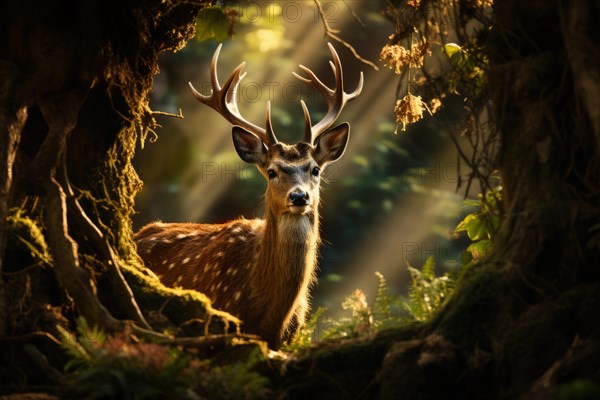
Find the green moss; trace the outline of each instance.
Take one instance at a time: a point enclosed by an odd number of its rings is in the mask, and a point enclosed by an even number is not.
[[[131,126],[119,132],[116,142],[108,152],[103,170],[101,187],[111,215],[110,224],[108,231],[113,244],[123,259],[130,263],[137,259],[137,253],[133,238],[131,217],[134,213],[135,195],[142,189],[142,183],[131,163],[134,153],[138,129],[143,129],[140,123],[133,123]]]
[[[165,330],[173,329],[173,325],[187,336],[192,335],[217,334],[229,332],[239,332],[241,321],[233,315],[213,308],[210,299],[202,293],[192,290],[166,287],[159,280],[148,271],[125,265],[122,269],[123,275],[128,282],[140,306],[146,313],[150,323],[156,328]]]
[[[20,245],[22,250],[28,251],[31,255],[34,261],[49,265],[53,262],[48,245],[45,238],[43,228],[38,216],[35,215],[35,208],[33,211],[28,209],[25,202],[21,207],[11,209],[7,218],[7,230],[17,239],[16,243]],[[18,250],[13,247],[13,251]]]
[[[497,304],[498,299],[502,299],[502,292],[506,293],[510,289],[506,284],[504,276],[498,271],[497,267],[491,264],[487,264],[475,268],[458,283],[454,294],[431,322],[431,327],[442,334],[451,341],[469,348],[487,338],[492,322],[497,323],[503,319],[498,313],[502,312]]]

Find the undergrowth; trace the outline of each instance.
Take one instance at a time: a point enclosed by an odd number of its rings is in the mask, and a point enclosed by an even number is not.
[[[454,276],[448,273],[441,276],[435,276],[435,260],[431,256],[420,269],[407,265],[412,278],[407,297],[398,296],[390,292],[386,279],[380,272],[375,273],[378,280],[378,287],[372,305],[368,303],[365,293],[358,288],[341,303],[342,309],[350,311],[350,316],[337,319],[325,318],[326,309],[320,307],[312,315],[293,341],[282,348],[283,351],[292,352],[307,349],[310,345],[318,327],[323,326],[319,339],[355,338],[369,335],[385,329],[394,328],[428,320],[435,314],[450,296],[453,290],[455,280]]]
[[[158,344],[131,340],[131,333],[125,332],[112,336],[107,336],[99,329],[87,326],[85,320],[79,319],[77,326],[77,336],[61,328],[62,345],[70,357],[70,361],[65,366],[68,382],[67,396],[71,398],[102,399],[148,399],[169,398],[197,400],[206,398],[221,400],[246,399],[250,400],[269,398],[268,379],[254,370],[263,357],[258,349],[250,354],[246,360],[232,365],[217,366],[206,360],[202,360],[180,349]]]
[[[453,274],[447,273],[442,276],[435,276],[435,263],[433,257],[429,257],[423,265],[420,270],[408,265],[408,270],[411,276],[412,281],[408,294],[408,300],[402,302],[402,305],[409,314],[412,319],[420,322],[428,320],[445,302],[453,292],[455,281]]]

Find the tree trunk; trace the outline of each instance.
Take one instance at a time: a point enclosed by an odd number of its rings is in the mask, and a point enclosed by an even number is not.
[[[172,340],[161,332],[168,328],[183,336],[225,333],[235,328],[236,320],[225,313],[213,310],[205,297],[166,289],[142,267],[133,244],[130,218],[133,211],[133,198],[142,185],[131,164],[137,140],[143,141],[155,124],[148,97],[160,52],[179,48],[193,36],[196,16],[203,2],[126,1],[44,2],[27,1],[3,1],[0,10],[0,271],[0,382],[18,384],[24,374],[28,385],[52,382],[59,375],[50,364],[62,355],[57,346],[59,337],[58,324],[72,331],[79,316],[108,332],[122,331],[126,328],[137,335],[164,341]]]

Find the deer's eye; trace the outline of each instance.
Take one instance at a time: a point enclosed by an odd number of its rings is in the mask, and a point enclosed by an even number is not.
[[[314,167],[312,170],[312,175],[316,177],[318,177],[319,176],[321,171],[319,167]]]
[[[272,169],[268,169],[267,172],[269,178],[272,179],[276,177],[277,175],[277,173]]]

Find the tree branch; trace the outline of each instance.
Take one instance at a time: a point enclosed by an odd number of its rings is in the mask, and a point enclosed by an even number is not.
[[[347,47],[351,51],[355,58],[363,63],[372,67],[375,71],[379,71],[378,66],[374,63],[366,59],[359,55],[355,48],[349,43],[344,40],[337,35],[340,31],[331,27],[330,23],[325,14],[322,6],[319,0],[313,0],[317,8],[322,20],[325,31],[325,35]]]

